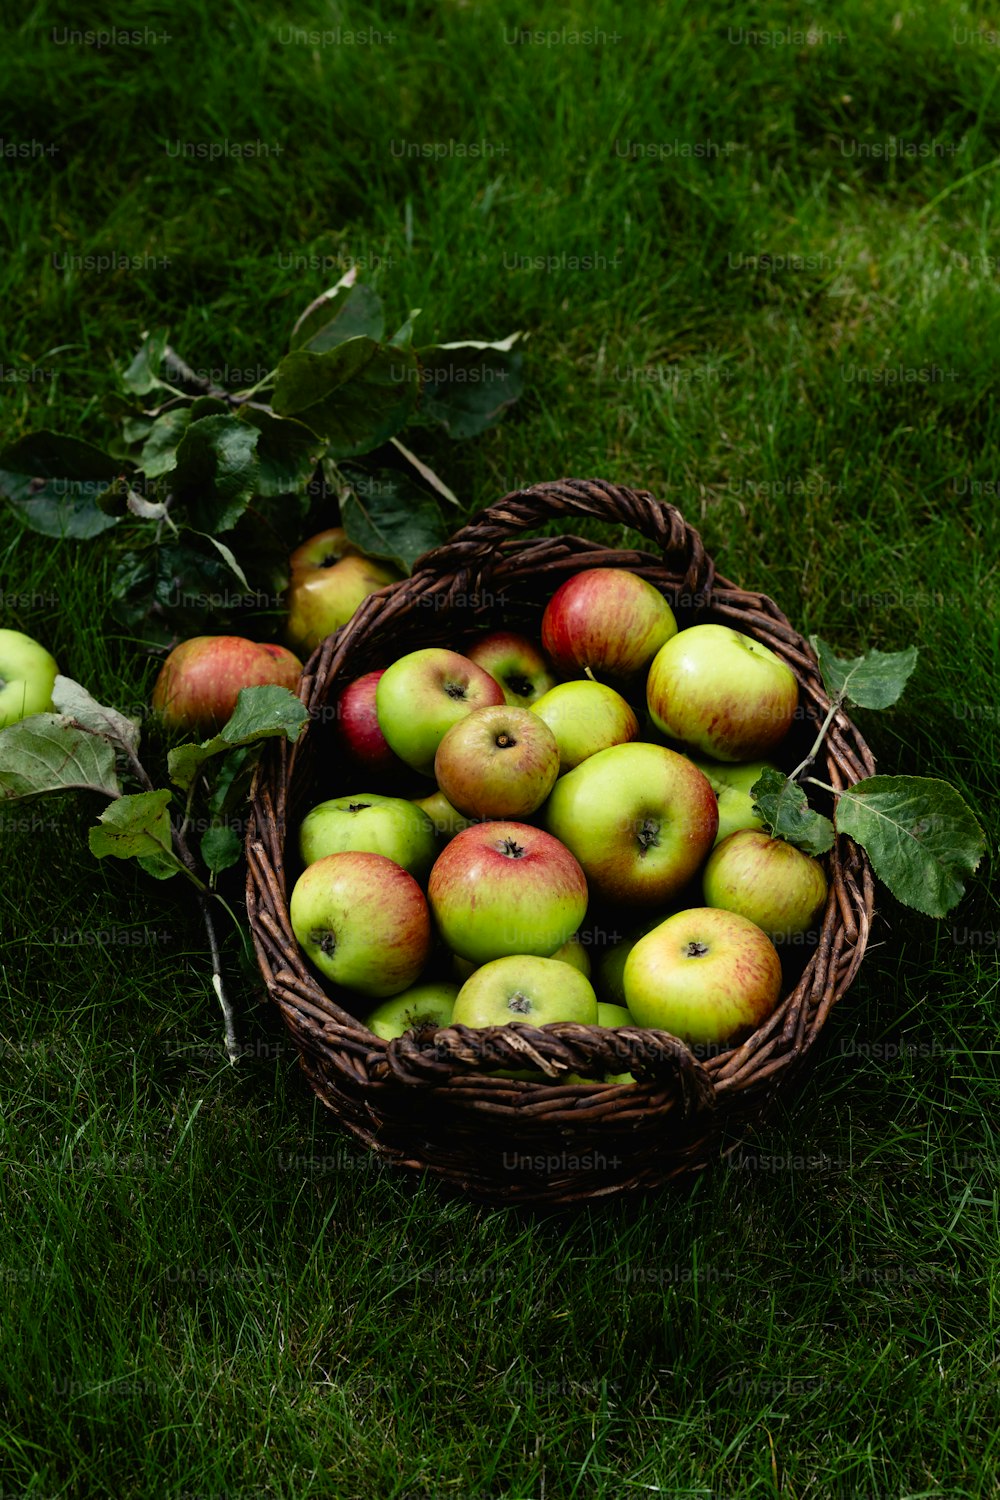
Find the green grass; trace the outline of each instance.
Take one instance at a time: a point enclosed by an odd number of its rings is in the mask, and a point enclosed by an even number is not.
[[[196,368],[268,366],[299,311],[355,257],[399,321],[418,306],[426,340],[527,333],[527,395],[509,420],[474,444],[420,443],[471,510],[523,482],[588,473],[649,488],[697,523],[723,574],[775,596],[798,627],[848,651],[921,645],[920,665],[899,708],[858,718],[883,769],[953,780],[997,839],[1000,434],[995,397],[1000,99],[997,47],[968,37],[992,23],[952,0],[921,8],[850,0],[804,19],[793,7],[581,4],[520,15],[494,3],[285,10],[246,0],[215,12],[184,1],[130,11],[37,3],[13,26],[0,67],[0,136],[35,153],[0,162],[5,437],[45,426],[107,441],[101,402],[144,328],[168,322],[173,343]],[[364,1497],[410,1500],[643,1496],[873,1500],[997,1495],[1000,1458],[998,915],[991,857],[946,922],[920,920],[881,891],[875,937],[853,990],[831,1017],[813,1068],[750,1144],[687,1190],[555,1216],[488,1210],[372,1164],[315,1104],[234,935],[225,954],[248,1056],[226,1067],[201,931],[183,893],[87,854],[88,807],[66,798],[2,813],[0,1274],[7,1293],[0,1337],[0,1496]],[[143,703],[156,667],[103,613],[113,545],[56,543],[21,533],[8,514],[0,534],[0,623],[36,634],[104,702]],[[52,33],[103,24],[170,33],[147,46],[64,46]],[[377,45],[284,44],[283,27],[377,29]],[[514,27],[603,30],[599,44],[511,45]],[[176,142],[267,145],[249,159],[183,159]],[[813,25],[817,44],[750,45],[743,31]],[[416,158],[398,144],[486,143],[482,157]],[[87,269],[100,256],[143,257],[138,268]]]

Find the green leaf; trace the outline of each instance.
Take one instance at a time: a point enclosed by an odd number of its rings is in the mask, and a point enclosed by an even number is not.
[[[243,406],[238,418],[259,431],[256,455],[258,464],[256,494],[269,497],[298,492],[311,476],[326,444],[308,427],[294,419],[282,418],[261,409]]]
[[[457,506],[461,503],[455,494],[450,488],[434,471],[407,448],[403,444],[397,437],[390,439],[391,444],[408,464],[415,470],[428,485],[450,503]]]
[[[501,345],[454,344],[436,346],[419,351],[422,411],[426,417],[439,424],[456,440],[475,436],[494,424],[519,397],[523,388],[521,355],[503,352],[517,336],[513,335]]]
[[[52,694],[52,701],[59,715],[71,720],[80,727],[119,742],[135,753],[138,749],[140,734],[139,722],[126,717],[115,709],[98,703],[81,684],[57,674]]]
[[[230,814],[239,803],[246,801],[258,754],[258,748],[255,744],[237,748],[225,754],[214,772],[213,784],[208,797],[208,807],[213,816],[220,817]]]
[[[406,320],[393,335],[389,342],[392,346],[409,349],[412,345],[415,321],[422,310],[417,308],[411,310]]]
[[[942,918],[951,910],[964,894],[963,876],[974,874],[986,849],[984,832],[957,790],[948,783],[934,778],[875,776],[859,782],[840,794],[836,811],[837,830],[854,838],[867,852],[876,874],[898,900],[929,916]]]
[[[164,388],[165,383],[159,378],[169,334],[168,330],[164,328],[145,335],[141,347],[121,378],[125,389],[137,395],[144,395],[156,389]]]
[[[212,545],[226,563],[245,591],[249,594],[251,591],[251,587],[242,568],[231,549],[219,539],[206,533],[194,533],[200,536],[211,545]]]
[[[438,503],[409,480],[406,475],[387,469],[378,469],[364,475],[346,467],[344,473],[352,487],[349,493],[341,495],[341,520],[350,540],[369,556],[395,561],[407,573],[411,572],[415,561],[426,552],[446,541],[447,531]]]
[[[144,443],[138,462],[148,478],[155,478],[176,468],[177,461],[176,450],[191,420],[191,408],[179,407],[164,413],[155,420]]]
[[[293,741],[297,739],[304,723],[308,721],[308,712],[297,696],[285,688],[270,685],[242,689],[238,696],[236,710],[219,734],[201,744],[187,743],[170,750],[168,756],[168,769],[172,780],[183,790],[189,790],[206,760],[239,746],[254,744],[264,739],[283,736]]]
[[[71,790],[92,790],[109,797],[119,797],[121,789],[116,770],[114,747],[107,739],[75,724],[71,719],[55,714],[40,714],[24,719],[0,732],[0,798],[27,798],[47,793]]]
[[[817,856],[832,848],[835,840],[834,826],[829,819],[810,808],[804,791],[800,785],[777,771],[768,769],[764,771],[750,791],[755,809],[763,819],[770,833],[800,848],[810,855]]]
[[[42,429],[6,446],[0,453],[0,493],[30,529],[46,536],[88,539],[114,526],[119,518],[104,511],[99,503],[118,474],[120,465],[114,458],[88,443],[72,437]]]
[[[200,850],[203,860],[210,871],[217,874],[237,863],[242,855],[243,847],[242,841],[232,828],[224,825],[213,825],[204,832],[200,844]]]
[[[885,653],[875,650],[852,659],[839,659],[829,646],[817,636],[811,636],[810,641],[816,652],[825,686],[831,698],[842,696],[846,702],[868,709],[885,709],[897,701],[917,663],[918,648],[914,646],[897,653]]]
[[[308,350],[321,353],[358,336],[364,336],[379,342],[384,335],[384,315],[381,299],[370,286],[353,284],[357,271],[352,268],[342,280],[310,305],[296,323],[290,341],[290,350]]]
[[[173,795],[168,788],[154,791],[123,796],[108,806],[101,815],[98,824],[89,829],[88,839],[91,852],[95,857],[138,858],[147,872],[161,879],[187,872],[173,851],[171,827],[168,807]]]
[[[259,438],[259,430],[233,416],[215,415],[190,423],[177,448],[174,488],[178,501],[185,506],[193,526],[200,531],[213,533],[230,529],[244,512],[255,491],[257,480],[256,448]]]
[[[328,441],[330,452],[336,459],[368,453],[401,430],[416,406],[419,392],[419,372],[413,351],[384,347],[367,337],[358,337],[322,354],[304,351],[289,354],[279,363],[272,407],[281,416],[296,416]]]

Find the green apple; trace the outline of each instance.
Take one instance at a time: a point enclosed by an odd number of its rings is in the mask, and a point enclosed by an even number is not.
[[[717,846],[708,859],[703,874],[704,899],[709,906],[740,914],[764,930],[776,944],[793,942],[818,924],[824,908],[828,889],[827,875],[819,861],[787,842],[756,830],[745,829],[735,832]]]
[[[550,668],[538,647],[530,640],[513,632],[497,630],[478,637],[465,649],[467,657],[488,672],[502,687],[507,703],[512,706],[529,707],[556,682]]]
[[[609,1028],[633,1027],[637,1024],[626,1006],[598,1001],[598,1025]]]
[[[454,1001],[459,991],[459,985],[445,982],[416,985],[383,1002],[366,1017],[365,1024],[375,1035],[386,1041],[404,1035],[407,1031],[427,1027],[441,1028],[451,1025]]]
[[[427,902],[416,880],[393,861],[378,853],[351,851],[327,855],[307,867],[294,886],[290,902],[290,916],[293,933],[306,955],[324,975],[338,985],[377,999],[399,994],[414,984],[423,970],[431,949],[431,927]]]
[[[559,753],[560,774],[572,769],[601,749],[635,740],[638,735],[638,720],[630,705],[612,688],[596,681],[581,680],[558,684],[532,703],[531,711],[545,721],[555,737]]]
[[[587,950],[580,941],[579,934],[575,934],[551,955],[552,959],[569,965],[589,979],[591,975],[591,960]],[[454,953],[451,958],[451,969],[457,980],[462,984],[480,966]]]
[[[592,986],[584,976],[566,964],[554,959],[527,955],[513,955],[485,963],[464,983],[454,1003],[452,1023],[475,1027],[501,1026],[515,1022],[538,1026],[558,1022],[573,1022],[586,1025],[597,1025],[597,1001]]]
[[[639,939],[667,918],[669,911],[660,911],[650,917],[638,926],[634,927],[617,941],[603,948],[596,962],[595,987],[604,1002],[624,1008],[625,1000],[623,978],[625,964],[631,950]]]
[[[795,717],[798,701],[798,682],[791,668],[774,652],[755,639],[728,626],[712,623],[693,626],[679,632],[660,648],[649,670],[646,687],[648,711],[659,730],[676,742],[721,762],[744,762],[769,753],[783,740]]]
[[[376,686],[376,707],[379,726],[391,749],[408,765],[425,775],[433,776],[435,754],[447,730],[478,708],[505,703],[502,687],[479,666],[454,651],[432,647],[408,653],[386,668]]]
[[[428,884],[428,898],[441,936],[452,952],[478,965],[509,955],[551,956],[578,929],[587,909],[587,885],[581,866],[566,847],[541,829],[514,822],[483,822],[467,828],[448,843],[435,862]]]
[[[322,640],[346,623],[366,597],[380,588],[400,579],[401,574],[389,564],[370,558],[349,542],[343,528],[335,527],[313,536],[294,551],[289,560],[290,577],[287,596],[288,616],[285,639],[302,658],[309,656]]]
[[[614,746],[597,752],[558,780],[543,810],[545,827],[578,858],[592,892],[612,902],[648,907],[666,904],[696,873],[713,844],[718,822],[717,800],[707,779],[687,758],[664,747],[639,742]]]
[[[321,857],[350,850],[366,851],[383,855],[399,864],[419,881],[425,880],[439,851],[434,828],[429,816],[411,800],[368,793],[328,799],[314,807],[303,820],[299,834],[299,851],[304,864],[308,866]]]
[[[449,728],[435,754],[434,771],[441,792],[457,811],[478,819],[522,819],[534,813],[546,799],[559,773],[560,759],[557,741],[545,722],[529,709],[502,704],[477,709]]]
[[[455,809],[440,790],[423,797],[413,799],[415,805],[424,811],[430,819],[439,838],[447,842],[464,829],[470,826],[474,820],[467,818]]]
[[[627,1004],[638,1026],[664,1030],[691,1045],[733,1043],[750,1034],[773,1012],[781,994],[782,972],[779,956],[769,937],[750,920],[731,912],[704,907],[676,913],[636,942],[624,966],[624,986]]]
[[[53,711],[52,692],[58,670],[55,660],[46,649],[28,635],[12,629],[0,629],[0,729],[30,716]]]
[[[764,829],[764,821],[755,810],[750,790],[766,769],[777,769],[771,762],[759,760],[746,763],[724,764],[689,755],[689,759],[707,776],[717,796],[719,812],[719,828],[715,842],[716,846],[732,832],[745,828]]]

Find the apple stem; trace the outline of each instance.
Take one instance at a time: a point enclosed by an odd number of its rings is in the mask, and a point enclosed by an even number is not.
[[[796,781],[802,773],[815,761],[828,730],[834,719],[843,706],[844,698],[842,694],[834,699],[812,746],[806,757],[802,761],[789,775],[788,781]]]

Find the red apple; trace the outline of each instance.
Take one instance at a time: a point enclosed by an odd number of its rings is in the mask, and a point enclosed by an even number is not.
[[[549,726],[529,709],[503,704],[478,709],[451,727],[442,740],[435,755],[434,772],[441,792],[457,811],[478,819],[521,819],[534,813],[548,795],[558,775],[560,763],[559,748]]]
[[[544,612],[541,631],[543,647],[561,674],[572,677],[592,675],[596,678],[626,681],[647,667],[663,644],[678,632],[672,609],[658,589],[637,574],[621,569],[595,567],[571,576],[555,591]]]
[[[436,860],[428,884],[428,899],[444,941],[452,952],[479,965],[509,955],[552,956],[578,928],[587,908],[587,884],[582,869],[569,850],[544,831],[516,822],[487,822],[471,826],[453,838]]]
[[[365,597],[386,585],[400,580],[401,574],[388,563],[370,558],[350,543],[343,528],[337,527],[322,532],[309,539],[293,552],[289,561],[290,576],[287,596],[288,614],[286,638],[291,646],[305,658],[328,636],[347,622]]]
[[[367,673],[351,682],[340,695],[337,709],[339,738],[346,756],[354,766],[377,773],[403,772],[404,765],[390,748],[379,726],[376,707],[376,691],[378,682],[383,674],[380,670]]]
[[[256,642],[233,636],[201,636],[189,640],[176,647],[164,661],[153,690],[152,707],[169,731],[183,729],[205,736],[218,732],[233,714],[240,689],[247,687],[273,684],[297,691],[303,666],[298,658],[281,646]]]
[[[467,647],[466,655],[496,679],[503,689],[507,703],[513,706],[527,707],[556,684],[550,667],[537,645],[525,637],[513,632],[496,630],[479,637]]]

